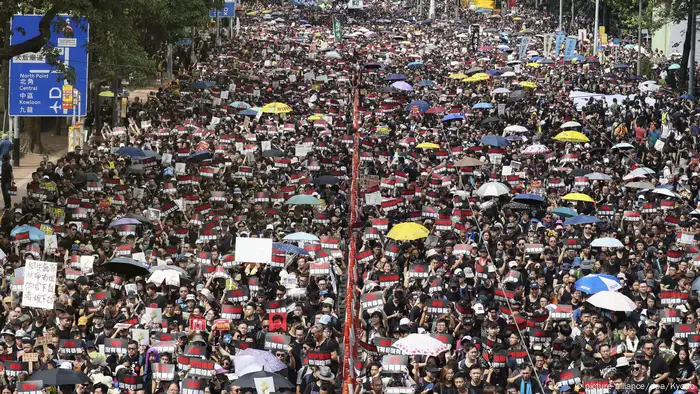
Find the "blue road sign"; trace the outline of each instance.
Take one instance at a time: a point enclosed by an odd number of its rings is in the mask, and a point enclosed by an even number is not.
[[[70,104],[70,97],[63,101],[62,86],[68,84],[56,70],[54,66],[49,65],[41,53],[26,53],[15,57],[10,60],[9,111],[10,116],[35,117],[56,117],[73,115],[73,109],[64,109],[66,102]],[[76,106],[76,116],[86,116],[88,96],[88,61],[87,46],[89,34],[89,26],[86,19],[76,19],[66,16],[59,16],[53,21],[64,20],[65,25],[60,32],[52,31],[49,47],[59,48],[60,60],[74,69],[76,79],[72,88],[80,93],[79,111]],[[19,44],[39,34],[39,25],[42,15],[15,15],[12,19],[12,28],[11,45]]]
[[[218,16],[221,17],[235,17],[235,6],[234,2],[225,2],[224,7],[218,10],[219,12]],[[214,18],[217,16],[216,13],[216,9],[211,9],[210,12],[210,17]]]

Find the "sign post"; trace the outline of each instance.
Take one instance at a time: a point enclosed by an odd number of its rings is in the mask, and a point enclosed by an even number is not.
[[[342,41],[342,25],[340,20],[334,18],[333,22],[333,26],[334,38],[336,42],[341,43]]]

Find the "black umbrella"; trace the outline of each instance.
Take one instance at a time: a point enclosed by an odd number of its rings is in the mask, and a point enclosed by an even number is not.
[[[521,210],[531,210],[533,206],[515,201],[511,201],[503,206],[504,209]]]
[[[473,67],[469,69],[464,73],[468,74],[472,74],[485,71],[484,70],[484,69],[480,67]]]
[[[278,374],[270,372],[264,371],[259,371],[257,372],[249,373],[242,376],[232,382],[232,386],[237,386],[243,388],[256,388],[255,381],[256,378],[265,378],[272,377],[275,389],[284,388],[294,388],[295,386],[289,380],[282,376]]]
[[[700,291],[700,277],[696,279],[695,279],[693,283],[692,284],[692,290],[695,291]]]
[[[266,150],[262,152],[262,157],[282,157],[284,156],[284,152],[280,150],[274,149],[270,149],[272,150]]]
[[[143,174],[144,174],[145,170],[144,166],[141,164],[134,164],[136,165],[131,165],[131,166],[127,168],[127,173],[140,175]]]
[[[89,173],[79,172],[74,177],[72,183],[75,184],[80,184],[88,182],[95,182],[100,180],[100,178],[96,173],[90,172]]]
[[[514,91],[509,94],[509,98],[514,100],[518,100],[523,98],[526,96],[526,92],[523,90],[518,90]]]
[[[74,385],[88,383],[90,380],[88,376],[81,372],[72,370],[70,369],[58,368],[56,369],[52,369],[40,370],[31,375],[28,380],[33,381],[38,380],[43,382],[44,387],[55,386]]]
[[[131,277],[138,276],[145,276],[149,274],[148,265],[144,262],[138,261],[134,259],[126,257],[116,257],[102,264],[103,267],[111,272]]]
[[[593,172],[589,169],[585,168],[577,168],[572,171],[571,175],[577,177],[582,177]]]
[[[124,217],[129,218],[131,218],[139,221],[143,224],[153,224],[153,222],[148,218],[142,215],[134,214],[128,214]]]
[[[481,122],[481,124],[485,124],[492,123],[501,122],[501,119],[496,117],[489,117],[485,119]]]
[[[313,179],[312,183],[315,185],[331,185],[336,184],[341,182],[341,179],[338,178],[334,176],[328,175],[323,175],[314,179]]]

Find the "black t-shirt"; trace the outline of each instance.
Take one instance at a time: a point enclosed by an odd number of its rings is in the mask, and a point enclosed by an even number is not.
[[[154,298],[148,300],[148,304],[147,307],[165,309],[167,305],[168,301],[167,298],[161,295],[159,295]]]
[[[606,377],[604,376],[611,371],[615,371],[616,369],[616,362],[615,360],[611,358],[608,362],[604,362],[603,360],[599,360],[597,364],[597,368],[599,369],[601,378],[602,377]]]
[[[184,326],[184,321],[180,314],[173,314],[173,316],[167,316],[163,313],[163,319],[165,319],[168,324],[168,325],[175,321],[178,326]]]
[[[12,176],[12,166],[8,160],[7,162],[3,162],[2,167],[2,172],[1,177],[0,179],[3,184],[11,182]]]
[[[662,375],[670,371],[667,363],[661,357],[657,356],[651,360],[650,367],[649,371],[650,371],[649,375],[653,380],[657,375]]]
[[[476,386],[475,386],[470,383],[468,385],[469,390],[469,394],[482,394],[484,386],[484,385],[483,381],[482,383]]]

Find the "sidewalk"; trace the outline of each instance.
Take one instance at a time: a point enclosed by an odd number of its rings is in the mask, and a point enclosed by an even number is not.
[[[33,154],[23,154],[20,159],[20,166],[13,168],[16,188],[17,186],[17,196],[12,197],[13,204],[21,201],[26,195],[26,186],[31,180],[32,173],[35,172],[42,160],[47,155]],[[68,136],[55,136],[49,133],[42,133],[41,137],[43,145],[48,151],[49,160],[55,164],[57,160],[65,156],[68,148]]]

